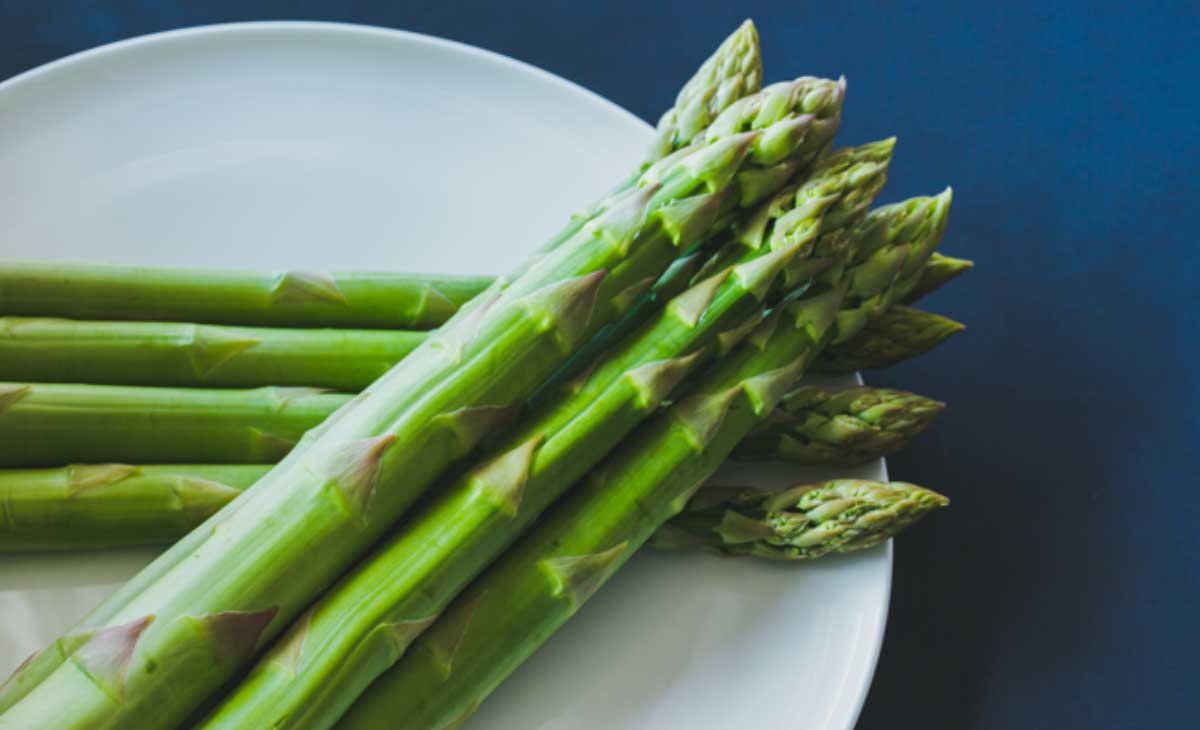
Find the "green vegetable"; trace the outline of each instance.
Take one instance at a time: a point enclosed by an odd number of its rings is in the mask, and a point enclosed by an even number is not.
[[[903,391],[862,386],[833,392],[806,385],[788,393],[768,420],[740,444],[734,454],[734,458],[757,460],[778,459],[795,463],[847,465],[862,464],[897,451],[930,425],[944,407],[943,403]]]
[[[0,379],[27,381],[173,386],[250,387],[269,384],[282,386],[303,385],[355,391],[366,387],[425,340],[425,331],[253,328],[171,323],[84,321],[44,318],[0,317]]]
[[[819,238],[841,236],[841,229],[822,226],[826,210],[838,211],[849,226],[864,216],[871,196],[850,194],[863,189],[876,192],[884,183],[892,146],[890,141],[831,154],[818,165],[809,180],[768,203],[774,213],[753,246],[743,238],[728,242],[742,253],[733,265],[699,282],[670,301],[656,317],[615,345],[577,381],[525,417],[458,480],[437,489],[439,499],[332,589],[276,645],[200,727],[206,730],[286,726],[294,730],[330,728],[359,694],[401,655],[408,641],[430,623],[463,586],[507,547],[541,512],[638,425],[705,356],[727,348],[761,318],[762,303],[788,263],[821,248]],[[844,200],[853,200],[855,216],[842,209]],[[303,645],[303,655],[297,658],[294,647]]]
[[[444,728],[464,718],[668,519],[680,511],[697,488],[731,452],[737,443],[765,420],[826,341],[851,335],[894,295],[893,284],[932,252],[943,234],[949,193],[935,198],[913,200],[875,212],[839,253],[839,258],[860,263],[832,269],[826,287],[784,304],[736,350],[696,383],[693,393],[646,423],[528,534],[466,589],[390,670],[376,681],[337,726],[338,730],[367,730],[381,725],[406,730]]]
[[[221,463],[273,463],[283,458],[308,430],[318,425],[353,396],[326,393],[310,388],[263,388],[251,390],[236,390],[80,385],[0,383],[0,465],[7,467],[54,466],[72,462]]]
[[[819,484],[799,485],[779,493],[753,488],[708,488],[700,490],[688,504],[650,537],[649,544],[658,549],[703,549],[726,555],[748,555],[777,560],[810,560],[832,553],[846,553],[873,547],[893,537],[932,510],[948,505],[948,500],[940,494],[908,483],[850,479],[838,479]]]
[[[159,267],[135,267],[49,262],[0,262],[0,314],[101,319],[202,322],[234,325],[422,329],[438,326],[491,283],[488,278],[373,273],[257,272]]]
[[[845,374],[867,369],[882,369],[923,354],[966,328],[963,324],[939,315],[903,306],[893,306],[852,338],[827,349],[813,365],[812,371],[827,374]]]
[[[225,505],[271,468],[264,465],[163,465],[89,464],[38,470],[0,470],[0,503],[5,506],[0,515],[0,553],[42,550],[92,549],[170,544]]]
[[[636,290],[653,283],[684,246],[712,235],[711,227],[738,208],[773,193],[774,168],[794,169],[809,159],[815,130],[836,129],[842,94],[840,84],[813,78],[773,86],[733,104],[709,126],[703,146],[673,155],[648,168],[634,188],[613,198],[566,240],[479,295],[411,355],[314,431],[280,464],[201,527],[199,543],[186,538],[147,570],[155,577],[118,607],[101,606],[104,627],[56,645],[74,649],[66,660],[34,686],[20,680],[21,697],[0,716],[0,728],[49,730],[127,728],[174,728],[388,529],[451,462],[465,456],[508,408],[520,403],[583,342],[620,315]],[[39,674],[54,663],[35,662]]]

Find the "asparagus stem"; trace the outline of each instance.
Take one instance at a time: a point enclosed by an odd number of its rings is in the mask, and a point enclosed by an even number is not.
[[[179,321],[254,326],[284,326],[425,329],[439,325],[490,284],[489,278],[372,273],[264,272],[158,267],[135,267],[55,262],[7,262],[0,265],[0,311],[6,315],[45,316],[88,319]]]
[[[645,424],[528,534],[477,579],[423,632],[394,667],[381,676],[338,723],[338,730],[366,730],[387,719],[391,726],[408,730],[444,728],[467,716],[498,684],[587,600],[597,588],[668,519],[677,513],[743,437],[764,421],[821,347],[830,340],[850,336],[893,296],[892,286],[914,258],[926,258],[941,238],[949,195],[884,208],[866,224],[866,232],[885,239],[871,252],[860,254],[858,242],[877,244],[867,235],[856,237],[842,258],[861,262],[829,277],[828,287],[782,305],[747,341],[700,380],[691,394]],[[881,266],[894,272],[890,278],[877,275]]]
[[[722,217],[775,191],[761,183],[775,167],[793,169],[817,153],[809,148],[816,131],[836,129],[842,93],[840,84],[801,78],[734,103],[708,127],[705,144],[650,166],[633,189],[610,200],[570,238],[473,300],[416,351],[315,431],[301,447],[199,529],[210,537],[182,555],[172,549],[159,560],[171,566],[120,607],[103,606],[108,621],[59,666],[0,715],[0,728],[67,729],[133,727],[154,730],[176,726],[347,567],[413,504],[450,462],[464,457],[497,421],[498,414],[520,402],[596,331],[621,315],[622,292],[658,277],[684,245],[709,237]],[[125,661],[136,652],[137,664]]]
[[[785,396],[770,419],[742,442],[734,453],[734,458],[754,460],[775,459],[804,464],[856,465],[880,458],[898,450],[927,428],[944,408],[944,404],[921,396],[896,390],[862,386],[834,392],[808,386],[798,388]]]
[[[850,479],[838,479],[819,484],[799,485],[779,493],[753,488],[707,488],[698,492],[679,513],[672,517],[650,537],[648,544],[658,549],[681,550],[701,549],[732,556],[748,555],[776,560],[811,560],[833,553],[846,553],[869,548],[890,539],[926,514],[949,503],[944,496],[909,483]]]
[[[91,549],[170,544],[212,515],[271,468],[264,465],[170,465],[82,464],[52,469],[0,471],[0,502],[6,506],[0,517],[0,553],[45,550]]]
[[[251,387],[268,384],[284,386],[303,385],[354,391],[363,389],[419,345],[427,335],[418,331],[258,328],[150,322],[97,322],[42,318],[0,317],[0,378],[15,380],[170,386]]]

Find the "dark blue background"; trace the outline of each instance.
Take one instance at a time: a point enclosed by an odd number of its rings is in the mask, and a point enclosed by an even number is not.
[[[452,0],[285,2],[91,2],[0,0],[0,79],[82,49],[147,32],[221,21],[290,18],[338,20],[398,27],[449,37],[515,56],[583,84],[652,121],[699,59],[747,14],[759,24],[769,79],[805,74],[845,74],[851,83],[841,140],[851,144],[894,133],[901,138],[887,199],[956,188],[947,252],[977,260],[973,274],[928,300],[931,307],[970,323],[969,331],[931,356],[870,379],[944,398],[952,405],[935,430],[892,461],[893,475],[948,492],[954,506],[899,542],[892,615],[881,663],[859,728],[1097,728],[1198,727],[1200,696],[1193,678],[1200,659],[1200,501],[1194,328],[1197,268],[1200,39],[1197,3],[1039,2],[836,3],[766,2],[457,2]]]

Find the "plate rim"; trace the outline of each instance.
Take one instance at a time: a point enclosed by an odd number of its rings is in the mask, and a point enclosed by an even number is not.
[[[204,37],[254,32],[291,33],[299,32],[336,34],[402,42],[458,53],[523,73],[584,99],[599,111],[619,117],[626,123],[633,121],[649,131],[653,126],[618,104],[579,84],[547,70],[505,54],[460,41],[415,31],[349,22],[298,20],[260,20],[197,25],[134,36],[76,52],[24,71],[0,82],[0,106],[15,91],[55,73],[64,72],[115,54]],[[874,680],[885,636],[891,601],[894,570],[894,540],[888,540],[884,546],[884,587],[882,604],[878,608],[872,647],[866,654],[866,672],[847,715],[846,730],[853,730],[860,717]],[[884,478],[888,478],[887,459],[879,459]],[[855,375],[860,384],[861,375]]]

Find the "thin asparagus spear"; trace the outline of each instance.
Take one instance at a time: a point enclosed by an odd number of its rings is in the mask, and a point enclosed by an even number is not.
[[[263,388],[247,390],[149,388],[118,386],[0,383],[0,467],[53,466],[71,462],[220,463],[275,463],[289,453],[305,432],[321,423],[353,396],[323,392],[310,388]]]
[[[734,458],[754,460],[778,459],[803,464],[857,465],[885,456],[898,450],[930,425],[944,407],[943,403],[904,391],[863,386],[832,392],[817,387],[805,386],[788,393],[766,423],[744,439],[734,452]]]
[[[66,661],[0,715],[0,728],[92,729],[135,726],[146,730],[173,727],[230,676],[404,513],[448,464],[469,452],[503,409],[519,403],[582,342],[621,314],[622,292],[655,281],[683,246],[711,235],[710,227],[737,208],[773,193],[766,168],[795,168],[813,154],[806,146],[814,127],[835,129],[842,93],[840,84],[810,78],[773,86],[728,108],[708,129],[704,145],[651,166],[633,190],[617,197],[567,241],[520,269],[521,275],[478,296],[416,351],[322,425],[304,445],[199,529],[212,536],[182,556],[171,550],[161,559],[173,567],[114,612],[107,626],[85,639]]]
[[[943,316],[903,306],[893,306],[852,338],[829,348],[813,363],[812,371],[825,374],[845,374],[867,369],[883,369],[923,354],[965,329],[965,325]]]
[[[38,470],[0,470],[0,504],[6,505],[0,516],[0,553],[45,550],[91,549],[169,544],[212,515],[271,468],[266,465],[163,465],[89,464]]]
[[[359,693],[403,652],[408,637],[423,628],[473,576],[502,552],[538,514],[645,418],[702,359],[749,329],[743,324],[761,319],[761,308],[779,275],[795,258],[826,249],[824,238],[841,240],[845,232],[821,225],[827,210],[837,211],[847,227],[864,218],[872,196],[883,185],[893,146],[891,140],[829,155],[818,165],[807,182],[780,195],[788,199],[771,201],[772,222],[755,246],[736,239],[729,244],[741,252],[734,264],[675,297],[655,318],[611,348],[567,394],[555,394],[483,454],[475,467],[438,491],[438,501],[327,593],[265,657],[199,728],[215,730],[286,725],[294,730],[321,730],[332,726]],[[841,206],[848,199],[856,212],[851,216]],[[304,645],[303,655],[297,658],[292,647]],[[871,195],[851,194],[866,189]]]
[[[669,519],[649,538],[649,546],[670,550],[706,550],[729,556],[749,556],[788,561],[815,559],[831,553],[846,553],[870,548],[891,538],[931,511],[949,504],[944,496],[909,483],[851,479],[837,479],[818,484],[801,485],[779,492],[750,488],[711,487],[700,490],[679,513]]]
[[[915,258],[927,257],[942,235],[949,194],[888,208],[872,221],[881,237],[906,236],[894,245],[881,246],[844,272],[834,288],[786,303],[733,353],[699,381],[694,392],[645,424],[528,534],[468,587],[390,670],[376,681],[335,727],[341,730],[376,728],[385,717],[389,726],[403,730],[435,730],[461,721],[668,519],[680,511],[698,487],[730,453],[739,440],[764,421],[825,341],[850,336],[893,296],[892,284]],[[891,278],[878,273],[880,266],[893,271]]]
[[[252,328],[172,323],[86,321],[45,318],[0,317],[0,379],[28,381],[170,386],[251,387],[268,384],[283,386],[302,385],[355,391],[366,387],[425,340],[425,332],[380,330]]]
[[[0,313],[11,315],[124,320],[177,321],[257,326],[351,327],[366,328],[423,329],[438,326],[491,283],[489,278],[372,273],[268,272],[162,267],[136,267],[58,262],[6,262],[0,265]]]
[[[117,612],[145,588],[164,576],[202,544],[207,537],[201,530],[188,535],[165,554],[116,591],[78,623],[69,634],[29,659],[0,689],[0,714],[4,712],[23,697],[64,661],[72,648],[73,636],[81,636],[106,625]],[[748,94],[759,90],[761,66],[757,34],[752,23],[746,22],[713,54],[716,59],[706,62],[696,74],[696,78],[711,78],[727,90],[740,88]],[[604,209],[609,196],[593,207],[587,215],[575,215],[564,229],[540,250],[542,254],[570,240],[586,224]],[[730,69],[740,75],[746,67],[746,82],[739,86],[732,77],[712,76],[707,72],[710,67]],[[659,161],[653,154],[632,177],[622,184],[623,190],[634,187],[648,164]],[[745,64],[721,61],[721,56],[743,54],[748,58]],[[713,105],[700,107],[714,119],[725,109]],[[703,84],[697,84],[693,94],[684,95],[685,103],[696,97],[705,95]],[[739,99],[736,93],[719,95],[728,105]],[[526,261],[517,270],[527,269],[532,263]],[[681,139],[685,146],[695,140]],[[716,98],[715,92],[709,96]]]

